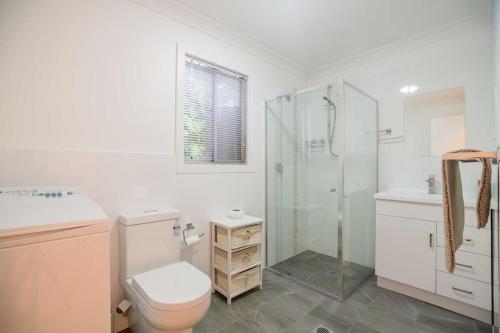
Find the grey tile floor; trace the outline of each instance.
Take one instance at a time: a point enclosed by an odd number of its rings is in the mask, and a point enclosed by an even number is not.
[[[312,251],[307,250],[303,252],[274,265],[270,268],[304,283],[309,284],[331,295],[339,295],[337,288],[337,281],[338,259]],[[372,275],[374,271],[372,268],[367,267],[353,263],[346,262],[344,265],[344,294],[348,295],[368,277]]]
[[[209,311],[202,321],[194,329],[194,333],[211,332],[229,332],[233,333],[246,332],[301,332],[311,332],[320,324],[332,329],[336,333],[346,332],[353,333],[474,333],[491,332],[489,325],[484,324],[463,316],[405,296],[377,287],[374,276],[368,279],[342,303],[336,302],[331,298],[266,270],[263,277],[263,290],[256,289],[234,299],[231,306],[227,305],[224,298],[217,293],[213,294]]]

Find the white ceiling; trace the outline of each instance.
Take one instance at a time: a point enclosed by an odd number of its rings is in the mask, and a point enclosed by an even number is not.
[[[337,62],[368,51],[446,26],[468,22],[476,22],[469,28],[490,24],[491,0],[176,0],[178,4],[214,21],[268,48],[307,69],[311,70]]]

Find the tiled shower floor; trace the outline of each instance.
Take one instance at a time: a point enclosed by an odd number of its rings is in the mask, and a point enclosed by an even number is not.
[[[367,279],[342,303],[337,302],[331,298],[266,270],[263,277],[263,290],[255,289],[234,299],[231,306],[227,305],[224,298],[217,293],[213,294],[209,311],[202,321],[194,329],[194,333],[215,332],[233,333],[248,332],[275,333],[279,332],[296,333],[309,333],[320,324],[332,329],[337,333],[479,333],[491,332],[490,326],[432,305],[377,287],[373,276]]]
[[[301,282],[305,283],[331,295],[339,295],[337,288],[337,271],[338,259],[312,251],[307,250],[270,267],[282,274],[289,276]],[[346,296],[374,272],[372,268],[367,267],[353,263],[344,263],[344,289]]]

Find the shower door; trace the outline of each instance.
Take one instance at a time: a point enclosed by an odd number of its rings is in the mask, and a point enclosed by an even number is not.
[[[337,295],[337,276],[340,265],[337,257],[338,183],[339,114],[334,115],[338,97],[336,90],[331,85],[288,96],[283,96],[267,103],[266,108],[267,138],[266,142],[267,158],[267,266],[275,271],[299,282],[329,294]],[[325,126],[330,120],[330,132]],[[331,101],[331,106],[324,97]]]
[[[268,225],[266,236],[274,241],[267,243],[267,261],[269,266],[291,256],[293,247],[293,240],[290,236],[292,231],[293,225],[289,223],[285,223],[282,221],[290,221],[292,217],[292,213],[291,209],[293,200],[293,180],[291,176],[293,156],[293,143],[292,104],[290,96],[283,96],[266,103],[266,147],[267,153],[266,166],[267,184],[266,182],[267,197],[266,206]]]

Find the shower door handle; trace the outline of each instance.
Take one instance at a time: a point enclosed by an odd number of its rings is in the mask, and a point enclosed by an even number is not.
[[[283,164],[280,162],[275,164],[275,169],[276,173],[278,173],[282,174],[283,172]]]

